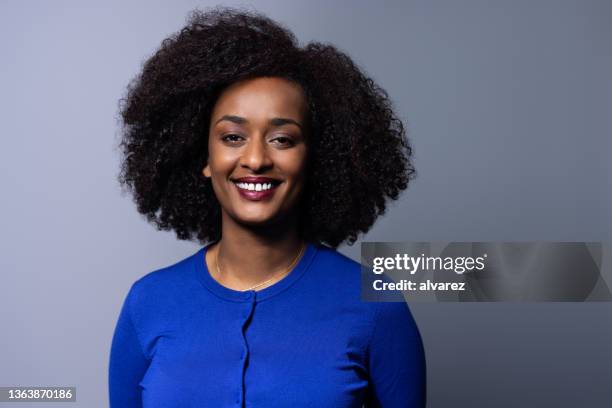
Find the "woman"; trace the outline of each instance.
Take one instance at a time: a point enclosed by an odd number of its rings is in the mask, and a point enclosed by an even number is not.
[[[121,111],[124,122],[121,182],[133,193],[138,210],[161,229],[174,229],[179,239],[196,238],[207,245],[174,265],[147,274],[132,285],[122,308],[113,339],[109,371],[110,402],[113,407],[418,407],[425,405],[425,367],[422,340],[406,303],[366,303],[360,301],[360,264],[333,250],[344,241],[353,244],[359,232],[366,232],[385,209],[385,202],[406,188],[413,170],[402,124],[393,113],[385,93],[344,55],[332,46],[313,43],[300,49],[291,33],[264,16],[232,9],[216,9],[193,13],[185,29],[165,40],[130,86]]]

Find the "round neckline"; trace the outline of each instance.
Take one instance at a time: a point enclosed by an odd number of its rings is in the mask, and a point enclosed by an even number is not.
[[[194,255],[195,261],[195,270],[197,278],[203,285],[207,289],[217,296],[230,301],[247,302],[255,298],[259,301],[269,298],[283,291],[288,288],[300,278],[308,268],[318,250],[317,246],[311,242],[307,242],[306,248],[302,256],[293,269],[279,281],[261,290],[238,291],[222,285],[212,277],[206,263],[206,251],[215,243],[210,243],[202,248]]]

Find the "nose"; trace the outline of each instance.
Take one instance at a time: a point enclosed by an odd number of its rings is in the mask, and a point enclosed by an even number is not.
[[[241,166],[246,167],[256,172],[271,166],[272,162],[266,145],[263,137],[251,137],[244,149],[240,161]]]

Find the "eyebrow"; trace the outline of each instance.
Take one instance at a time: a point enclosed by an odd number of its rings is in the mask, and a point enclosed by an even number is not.
[[[270,124],[274,126],[282,126],[288,124],[293,124],[297,126],[303,131],[302,125],[298,122],[292,119],[286,118],[273,118],[269,120]],[[218,119],[215,123],[215,125],[220,122],[226,120],[224,121],[229,121],[233,123],[240,124],[240,125],[248,123],[247,119],[239,116],[233,115],[225,115]]]

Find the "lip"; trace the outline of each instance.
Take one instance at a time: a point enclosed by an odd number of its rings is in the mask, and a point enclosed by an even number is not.
[[[239,193],[241,197],[251,201],[260,201],[268,199],[273,196],[278,186],[282,181],[265,177],[241,177],[243,178],[233,179],[232,182],[236,188]],[[239,187],[236,183],[270,183],[273,185],[270,189],[263,191],[246,190]]]

